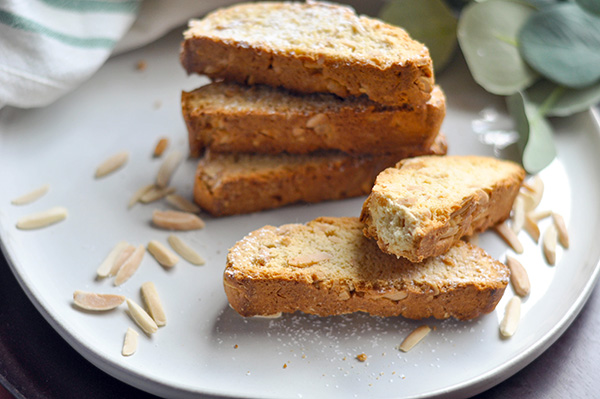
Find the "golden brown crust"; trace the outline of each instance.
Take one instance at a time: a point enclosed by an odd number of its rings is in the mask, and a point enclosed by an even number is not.
[[[220,82],[202,87],[192,92],[182,92],[182,111],[188,130],[190,147],[192,156],[199,156],[205,148],[215,152],[247,152],[273,154],[282,152],[303,154],[319,150],[337,150],[352,154],[387,154],[397,152],[397,147],[416,146],[429,146],[437,135],[445,115],[445,98],[441,88],[435,87],[430,100],[423,106],[385,107],[362,97],[342,100],[332,95],[295,95],[283,90],[274,89],[263,86],[248,86]]]
[[[194,185],[194,198],[197,204],[213,216],[221,216],[246,213],[275,208],[298,202],[307,202],[312,203],[354,197],[368,194],[378,173],[387,167],[394,164],[400,159],[410,156],[424,154],[445,154],[447,149],[445,138],[441,133],[432,146],[424,149],[420,147],[406,148],[395,155],[354,157],[338,153],[325,153],[305,155],[290,155],[218,154],[207,153],[199,162]]]
[[[286,225],[278,228],[267,226],[249,234],[229,251],[224,278],[224,288],[231,306],[243,316],[270,315],[281,312],[292,313],[296,311],[323,316],[336,315],[360,311],[379,316],[402,316],[413,319],[432,317],[443,319],[450,317],[467,320],[492,311],[500,300],[508,283],[509,272],[506,266],[494,260],[482,250],[464,242],[457,243],[445,254],[416,265],[404,259],[382,253],[374,242],[364,237],[361,230],[364,226],[355,218],[319,218],[305,225]],[[304,256],[316,252],[328,254],[316,263],[297,266],[294,260],[298,253]]]
[[[449,156],[442,159],[421,157],[399,162],[394,168],[387,169],[378,176],[372,192],[364,203],[361,214],[361,221],[365,223],[364,235],[376,240],[382,251],[404,257],[414,262],[443,253],[462,237],[483,231],[509,217],[513,204],[525,175],[524,170],[517,164],[488,157],[466,156]]]
[[[210,14],[201,21],[190,21],[190,29],[186,32],[180,57],[182,65],[188,73],[204,74],[213,79],[234,81],[245,84],[264,84],[275,87],[282,87],[301,93],[332,93],[342,97],[366,95],[373,101],[388,105],[423,104],[429,100],[434,83],[432,64],[427,48],[411,39],[402,29],[365,17],[359,17],[346,7],[316,3],[309,4],[299,3],[260,3],[236,6]],[[287,19],[278,23],[285,23],[299,35],[299,40],[280,40],[281,31],[269,27],[269,16]],[[330,24],[330,33],[319,34],[322,26],[315,27],[305,21],[323,17],[321,25]],[[372,40],[368,44],[376,44],[378,48],[369,48],[361,52],[365,36]],[[260,38],[256,38],[253,32],[261,32]],[[332,16],[335,20],[327,20],[326,14]],[[336,40],[329,40],[337,33]],[[340,32],[344,27],[350,31]],[[303,20],[302,13],[307,13]]]

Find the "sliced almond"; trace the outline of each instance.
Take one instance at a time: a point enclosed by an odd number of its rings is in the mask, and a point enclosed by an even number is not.
[[[126,301],[129,309],[129,313],[132,318],[138,325],[143,331],[149,335],[154,333],[159,329],[156,323],[141,306],[136,303],[127,297]]]
[[[428,325],[423,325],[418,327],[409,334],[403,341],[398,348],[403,352],[407,352],[409,351],[430,333],[431,329]]]
[[[124,241],[120,241],[122,242],[117,243],[113,249],[109,253],[102,263],[101,263],[96,272],[98,277],[103,278],[109,276],[114,264],[119,256],[130,244]]]
[[[54,224],[63,220],[68,216],[68,212],[66,208],[62,207],[54,207],[44,211],[40,212],[31,214],[20,218],[17,222],[16,227],[22,230],[26,230],[42,228]]]
[[[560,214],[553,212],[552,215],[554,224],[557,230],[558,236],[558,240],[564,248],[569,248],[569,238],[567,228],[563,218]]]
[[[173,249],[186,260],[191,263],[195,265],[204,265],[205,261],[199,254],[190,247],[181,239],[177,236],[173,235],[170,235],[167,240]]]
[[[128,206],[128,208],[130,208],[138,202],[140,202],[143,197],[155,187],[154,184],[149,184],[147,185],[142,187],[137,190],[134,194],[129,201]]]
[[[107,276],[115,276],[123,265],[135,251],[136,247],[130,244],[127,244],[116,257],[114,262]]]
[[[79,307],[86,310],[97,311],[105,311],[113,309],[119,306],[125,301],[125,297],[121,295],[109,294],[101,294],[76,290],[73,294],[74,303]]]
[[[167,187],[161,188],[153,185],[150,189],[143,194],[139,200],[139,202],[146,203],[150,203],[161,199],[170,194],[174,193],[177,190],[173,187]]]
[[[140,265],[142,261],[145,251],[144,245],[139,245],[118,271],[115,278],[114,285],[117,286],[121,285],[125,282],[136,272]]]
[[[258,315],[250,316],[254,319],[277,319],[282,317],[282,312],[278,312],[278,313],[267,315]]]
[[[165,137],[162,137],[157,143],[154,150],[153,155],[155,157],[160,157],[163,153],[167,147],[169,142],[169,139]]]
[[[513,205],[513,211],[511,229],[517,234],[520,232],[524,225],[525,221],[525,207],[523,197],[517,196]]]
[[[148,243],[147,248],[148,250],[153,256],[161,265],[169,268],[172,267],[179,262],[179,258],[174,253],[161,243],[155,240],[152,240]]]
[[[183,154],[178,151],[172,151],[165,159],[161,165],[157,174],[156,181],[156,185],[160,188],[168,187],[167,186],[173,174],[177,168],[183,160]]]
[[[184,231],[201,229],[205,227],[204,221],[194,214],[186,212],[176,211],[164,211],[154,210],[152,217],[152,221],[156,226],[167,229],[172,230]]]
[[[542,241],[543,249],[544,254],[547,261],[550,265],[555,265],[556,259],[557,232],[557,230],[554,224],[550,224],[544,233]]]
[[[137,350],[138,344],[138,338],[139,336],[138,332],[129,327],[126,332],[122,349],[122,356],[130,356],[134,354]]]
[[[511,283],[516,294],[522,297],[524,297],[528,295],[530,291],[530,283],[527,272],[520,262],[514,258],[506,255],[506,264],[509,268],[511,273],[510,278]]]
[[[523,247],[514,231],[510,228],[508,226],[505,222],[499,224],[494,227],[495,230],[514,251],[519,254],[523,253]]]
[[[552,212],[550,210],[546,210],[544,211],[532,212],[528,212],[527,216],[537,223],[541,220],[551,216]]]
[[[110,157],[100,164],[97,168],[95,174],[95,178],[100,178],[105,176],[115,171],[125,165],[128,160],[129,156],[129,151],[122,151]]]
[[[288,265],[296,267],[305,267],[313,265],[332,258],[331,254],[324,252],[318,252],[320,253],[309,254],[305,254],[297,256],[288,260]]]
[[[506,307],[504,316],[500,324],[500,332],[503,337],[509,337],[513,336],[517,329],[520,319],[521,303],[521,299],[515,295],[508,303]]]
[[[142,297],[146,305],[149,314],[159,327],[166,325],[166,317],[164,309],[154,283],[150,282],[147,282],[141,285],[141,291]]]
[[[16,205],[23,205],[31,203],[35,201],[40,198],[48,192],[50,187],[48,183],[42,186],[31,191],[16,198],[11,201],[11,204]]]
[[[478,233],[474,233],[470,236],[466,237],[467,242],[468,242],[473,245],[478,246],[479,244],[479,235]]]
[[[166,197],[166,201],[173,206],[182,211],[192,213],[196,213],[200,212],[200,208],[195,204],[187,199],[179,195],[175,194],[171,194]]]
[[[544,184],[542,180],[539,176],[540,175],[536,175],[531,178],[525,182],[524,181],[523,187],[533,195],[534,201],[534,210],[538,206],[541,201],[543,195],[544,189]]]
[[[539,227],[537,223],[534,219],[531,218],[529,214],[528,213],[525,217],[524,229],[531,237],[536,243],[539,241],[540,235],[540,231]]]

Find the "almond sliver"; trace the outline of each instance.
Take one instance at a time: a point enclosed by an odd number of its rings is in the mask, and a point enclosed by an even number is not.
[[[558,240],[565,249],[569,247],[569,238],[567,229],[563,218],[560,214],[553,212],[552,215],[554,224],[557,230],[558,236]]]
[[[148,250],[153,256],[161,265],[169,268],[173,266],[178,263],[179,259],[176,255],[165,246],[161,243],[155,240],[152,240],[148,243],[147,248]]]
[[[557,230],[553,224],[549,225],[544,234],[542,241],[543,250],[545,257],[547,261],[550,265],[555,265],[556,261]]]
[[[76,290],[73,294],[74,303],[79,307],[86,310],[97,311],[105,311],[113,309],[119,306],[125,301],[125,297],[121,295],[109,294],[100,294]]]
[[[529,216],[529,214],[525,216],[524,230],[531,236],[531,237],[536,243],[539,241],[540,235],[541,233],[536,221]]]
[[[155,157],[160,157],[163,153],[167,147],[169,142],[169,138],[163,137],[157,143],[154,150],[153,155]]]
[[[172,176],[177,168],[183,160],[183,154],[178,151],[172,151],[165,159],[161,165],[157,174],[156,180],[156,184],[159,188],[163,188],[167,186]]]
[[[48,183],[44,185],[31,191],[16,198],[11,201],[11,204],[16,205],[23,205],[31,203],[40,198],[48,192],[50,187]]]
[[[141,291],[142,297],[146,305],[149,314],[159,327],[166,325],[166,318],[165,311],[155,286],[153,282],[145,282],[141,287]]]
[[[156,226],[167,229],[172,230],[184,231],[201,229],[205,227],[204,221],[196,215],[188,212],[172,211],[164,211],[154,210],[152,217],[152,221]]]
[[[143,194],[139,200],[139,202],[148,203],[156,201],[161,199],[170,194],[174,193],[177,190],[173,187],[165,187],[161,188],[155,185],[153,185],[150,189]]]
[[[175,207],[179,210],[186,212],[192,213],[196,213],[200,212],[200,208],[197,205],[185,198],[176,194],[171,194],[166,196],[166,199],[168,203]]]
[[[100,164],[97,168],[95,174],[95,178],[100,178],[105,176],[115,171],[123,166],[127,161],[129,157],[129,151],[122,151],[110,157]]]
[[[523,247],[514,231],[508,227],[508,225],[504,222],[499,224],[494,227],[496,232],[502,237],[507,244],[509,244],[514,251],[519,254],[523,253]]]
[[[97,276],[101,278],[107,277],[110,273],[114,264],[118,257],[123,251],[123,250],[129,246],[128,242],[122,241],[117,243],[115,247],[111,250],[107,256],[97,269]]]
[[[199,254],[186,244],[183,240],[173,234],[168,237],[168,241],[172,248],[187,261],[195,265],[204,265],[205,261]]]
[[[122,356],[130,356],[134,354],[137,350],[139,333],[131,328],[129,327],[126,332],[122,349]]]
[[[418,327],[409,334],[403,341],[398,348],[403,352],[407,352],[409,351],[430,333],[431,329],[428,325],[423,325]]]
[[[129,201],[128,205],[128,209],[134,206],[137,202],[140,202],[143,197],[151,190],[155,187],[154,184],[149,184],[147,185],[142,187],[137,190],[134,194]]]
[[[520,262],[510,256],[506,256],[506,264],[509,268],[511,273],[510,278],[511,283],[516,294],[522,297],[524,297],[528,295],[530,291],[530,283],[527,272]]]
[[[155,322],[142,307],[127,297],[126,301],[129,309],[129,314],[142,330],[149,335],[154,333],[159,329]]]
[[[63,220],[68,216],[68,212],[66,208],[62,207],[54,207],[44,211],[40,212],[31,214],[20,218],[17,222],[16,227],[22,230],[26,230],[42,228],[54,224]]]
[[[142,261],[145,251],[144,245],[139,245],[131,255],[125,262],[119,270],[115,278],[114,285],[119,286],[125,282],[136,272],[140,265]]]
[[[505,310],[505,314],[501,322],[500,327],[500,332],[503,337],[509,337],[513,336],[517,329],[520,320],[521,302],[520,298],[515,296],[511,299],[507,305]]]
[[[136,249],[134,245],[129,244],[123,248],[117,256],[107,276],[115,276],[123,265]]]
[[[517,234],[520,232],[524,225],[525,221],[525,207],[524,202],[522,197],[517,196],[513,205],[513,211],[511,229]]]

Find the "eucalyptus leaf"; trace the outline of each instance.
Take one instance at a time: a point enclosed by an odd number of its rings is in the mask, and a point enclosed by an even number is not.
[[[576,2],[580,7],[589,12],[600,16],[600,0],[576,0]]]
[[[476,82],[489,92],[500,95],[510,95],[531,85],[539,76],[528,66],[520,55],[517,40],[518,33],[524,24],[537,9],[524,3],[505,0],[489,0],[481,3],[475,2],[464,8],[458,24],[458,40],[472,75]]]
[[[520,33],[519,38],[521,52],[527,63],[544,76],[557,83],[568,87],[581,88],[592,84],[600,79],[600,18],[587,13],[574,3],[563,3],[545,8],[532,15],[523,27]]]
[[[553,116],[562,117],[571,115],[578,112],[585,111],[595,104],[600,102],[600,83],[581,89],[573,89],[558,85],[550,81],[543,79],[527,89],[526,93],[529,101],[537,106],[542,114],[546,116]]]
[[[552,129],[549,123],[541,114],[535,104],[529,102],[522,92],[518,92],[506,98],[509,112],[515,122],[519,135],[518,145],[521,152],[523,166],[528,173],[532,174],[536,174],[550,164],[556,156],[556,151],[552,134]]]
[[[457,19],[448,6],[443,0],[393,0],[386,3],[379,13],[379,18],[389,23],[400,26],[408,32],[412,38],[425,44],[429,49],[436,72],[440,72],[449,62],[457,46],[456,30],[457,26]]]

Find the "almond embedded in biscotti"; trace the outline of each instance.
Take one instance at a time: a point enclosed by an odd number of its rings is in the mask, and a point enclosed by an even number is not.
[[[74,304],[83,309],[93,311],[104,311],[111,310],[119,306],[125,301],[125,297],[121,295],[109,294],[101,294],[77,290],[73,294],[73,298]]]
[[[313,128],[313,129],[319,126],[326,124],[328,120],[327,116],[324,114],[320,113],[313,116],[307,120],[306,125],[307,128]]]
[[[403,341],[398,348],[403,352],[407,352],[409,351],[430,333],[431,329],[428,325],[423,325],[418,327],[409,334]]]
[[[328,253],[322,252],[312,254],[305,254],[297,256],[288,260],[288,265],[296,267],[305,267],[310,266],[323,261],[331,259],[332,255]]]
[[[206,227],[204,221],[196,215],[191,213],[178,211],[164,211],[154,210],[152,217],[153,224],[164,229],[181,231],[196,230]]]

